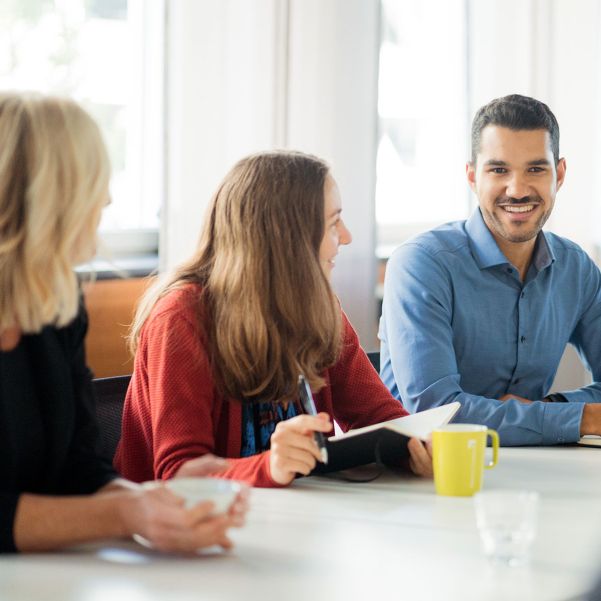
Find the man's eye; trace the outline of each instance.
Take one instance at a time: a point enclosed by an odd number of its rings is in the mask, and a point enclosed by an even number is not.
[[[498,167],[490,169],[490,172],[497,174],[503,174],[507,173],[507,169],[501,167]]]
[[[529,172],[534,173],[540,173],[545,171],[545,169],[541,167],[535,166],[537,167],[531,167],[529,170]]]

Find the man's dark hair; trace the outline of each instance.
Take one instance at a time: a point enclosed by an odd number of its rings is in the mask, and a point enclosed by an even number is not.
[[[522,130],[546,129],[550,134],[551,146],[556,165],[559,160],[559,128],[557,120],[547,105],[533,98],[515,94],[492,100],[478,110],[473,120],[471,136],[472,148],[472,162],[475,163],[480,146],[482,130],[489,125],[504,127],[515,131]]]

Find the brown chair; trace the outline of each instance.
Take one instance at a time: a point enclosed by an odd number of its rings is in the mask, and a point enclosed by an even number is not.
[[[100,378],[131,374],[133,370],[133,361],[126,344],[126,337],[133,318],[137,302],[151,281],[149,278],[129,278],[127,279],[101,279],[83,284],[84,297],[89,319],[89,327],[85,342],[87,362],[96,378]]]

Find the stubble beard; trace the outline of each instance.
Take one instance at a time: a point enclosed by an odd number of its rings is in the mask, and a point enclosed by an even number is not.
[[[523,243],[537,237],[539,233],[543,228],[551,213],[551,210],[543,211],[533,226],[528,226],[526,223],[522,224],[516,224],[517,228],[528,227],[526,231],[520,231],[513,233],[507,230],[502,220],[497,217],[494,212],[491,212],[486,209],[482,208],[484,220],[487,225],[492,232],[505,240],[512,243]],[[504,211],[499,205],[500,202],[506,202],[507,198],[498,198],[495,202],[495,207],[500,211]],[[538,198],[534,199],[540,206],[543,205],[542,199]],[[517,205],[524,204],[528,204],[528,202],[521,201],[513,203]]]

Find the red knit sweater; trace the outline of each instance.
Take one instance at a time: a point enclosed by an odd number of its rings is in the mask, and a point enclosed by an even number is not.
[[[115,458],[115,467],[127,478],[138,481],[172,477],[184,462],[207,453],[229,458],[230,466],[223,477],[241,480],[255,486],[276,486],[269,472],[269,451],[250,457],[240,458],[242,431],[242,408],[239,402],[225,399],[216,391],[206,349],[203,345],[198,324],[199,286],[189,285],[167,295],[157,303],[142,330],[134,365],[134,371],[125,402],[122,426],[122,437]],[[337,421],[343,431],[407,415],[401,404],[389,393],[361,348],[356,333],[343,313],[344,343],[339,361],[324,374],[327,384],[315,397],[317,411],[324,411]]]

